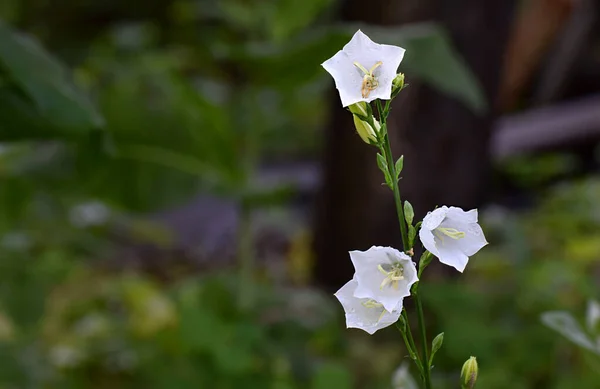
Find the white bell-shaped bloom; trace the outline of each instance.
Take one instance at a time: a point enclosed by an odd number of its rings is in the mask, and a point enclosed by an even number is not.
[[[389,326],[393,324],[399,319],[401,312],[401,307],[390,312],[384,309],[382,304],[374,300],[366,298],[356,298],[354,295],[359,283],[354,278],[337,291],[335,295],[344,308],[347,328],[357,328],[365,331],[370,334],[374,333],[378,330]]]
[[[463,272],[467,264],[469,257],[473,255],[486,245],[488,244],[481,228],[478,223],[478,214],[476,209],[466,212],[457,207],[449,207],[443,206],[427,214],[423,220],[419,234],[423,246],[439,259],[442,263],[456,268],[459,272]]]
[[[388,312],[402,307],[403,298],[409,296],[411,286],[418,281],[416,266],[409,256],[390,247],[373,246],[368,251],[351,251],[350,256],[355,269],[355,278],[358,283],[354,296],[358,298],[365,298],[374,300],[382,304]]]
[[[390,100],[392,91],[392,83],[397,74],[397,70],[404,56],[405,49],[395,46],[374,43],[367,35],[358,30],[347,44],[331,58],[322,64],[325,70],[331,74],[334,80],[344,107],[361,101],[370,102],[376,99]]]

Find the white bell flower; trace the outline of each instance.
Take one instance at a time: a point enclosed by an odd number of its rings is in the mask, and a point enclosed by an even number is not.
[[[443,263],[453,267],[460,272],[463,272],[470,257],[476,253],[488,243],[478,222],[478,213],[476,209],[465,212],[460,208],[443,206],[427,214],[423,220],[419,234],[420,239],[424,247],[434,255]]]
[[[390,312],[384,309],[383,304],[371,299],[365,298],[356,298],[354,295],[358,285],[355,277],[336,292],[335,296],[340,302],[344,308],[347,328],[357,328],[363,330],[371,335],[378,330],[389,326],[395,323],[399,318],[402,310],[401,306]]]
[[[390,247],[373,246],[368,251],[351,251],[350,256],[356,271],[355,278],[358,283],[354,296],[358,298],[365,298],[374,300],[382,304],[388,312],[402,307],[403,298],[409,296],[411,287],[418,279],[415,264],[409,256]]]
[[[392,83],[397,74],[397,70],[404,56],[405,49],[395,46],[374,43],[367,35],[358,30],[344,48],[322,64],[323,68],[332,75],[341,98],[343,107],[362,101],[369,103],[375,99],[390,100],[392,91]]]

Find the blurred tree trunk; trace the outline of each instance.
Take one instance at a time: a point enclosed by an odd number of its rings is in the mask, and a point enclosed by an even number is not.
[[[437,205],[449,204],[467,208],[478,207],[486,198],[490,172],[489,137],[494,115],[493,110],[482,116],[477,116],[459,102],[408,76],[407,81],[410,85],[395,102],[389,124],[389,130],[395,156],[405,155],[403,178],[400,184],[403,197],[413,204],[418,219]],[[341,108],[337,95],[332,98],[332,118],[328,129],[324,151],[323,183],[316,208],[314,249],[316,254],[315,273],[316,282],[332,289],[338,288],[350,279],[353,271],[347,252],[353,249],[366,250],[372,245],[386,245],[401,246],[392,195],[381,183],[383,179],[375,164],[375,148],[366,146],[355,133],[350,114]],[[498,88],[503,56],[514,9],[514,1],[485,2],[478,0],[457,0],[450,2],[443,0],[407,0],[402,2],[391,0],[372,0],[367,8],[362,0],[347,0],[342,7],[342,20],[387,25],[430,20],[440,22],[450,33],[454,46],[464,58],[482,85],[490,107],[493,107]]]

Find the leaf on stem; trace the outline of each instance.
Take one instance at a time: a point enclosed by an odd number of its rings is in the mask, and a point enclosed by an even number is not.
[[[395,165],[396,177],[396,181],[398,181],[400,177],[401,172],[403,168],[403,161],[404,157],[403,155],[399,157],[400,158],[396,161]]]
[[[384,156],[378,152],[377,157],[377,164],[380,170],[383,172],[387,186],[391,189],[392,189],[392,182],[390,174],[388,169],[388,165],[386,161]]]
[[[432,342],[432,350],[429,362],[430,367],[431,366],[435,355],[440,348],[442,347],[444,338],[444,333],[442,332],[435,337]]]
[[[413,248],[412,247],[414,246],[414,242],[416,235],[416,231],[417,231],[415,227],[409,224],[408,227],[408,235],[409,247]]]

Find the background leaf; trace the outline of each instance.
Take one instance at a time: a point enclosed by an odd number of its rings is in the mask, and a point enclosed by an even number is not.
[[[49,54],[32,38],[13,31],[0,20],[0,139],[8,140],[36,138],[50,138],[80,135],[102,126],[103,121],[84,94],[77,90],[68,79],[66,68]]]

